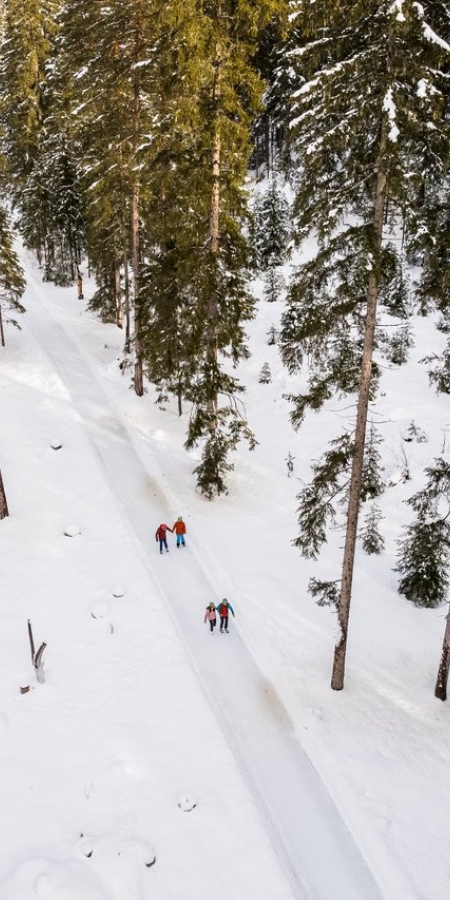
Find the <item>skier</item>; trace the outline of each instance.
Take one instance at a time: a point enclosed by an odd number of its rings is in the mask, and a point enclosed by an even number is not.
[[[215,603],[211,602],[206,608],[204,619],[205,624],[209,620],[211,634],[213,633],[217,620]]]
[[[185,539],[185,535],[187,530],[184,522],[182,516],[179,516],[173,527],[173,531],[176,535],[177,540],[176,543],[177,549],[181,546],[186,547]]]
[[[230,611],[234,619],[235,615],[233,608],[226,598],[222,598],[224,599],[217,605],[216,609],[219,614],[220,618],[220,632],[224,631],[228,634],[228,627],[229,613]]]
[[[173,529],[170,529],[166,524],[162,523],[158,528],[155,534],[155,538],[158,543],[159,540],[160,549],[160,553],[163,554],[163,547],[165,547],[167,553],[169,551],[167,541],[167,530],[173,533]]]

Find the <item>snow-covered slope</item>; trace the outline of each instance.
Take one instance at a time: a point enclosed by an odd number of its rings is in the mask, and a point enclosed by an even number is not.
[[[336,432],[344,411],[331,409],[294,436],[282,394],[293,386],[265,337],[278,312],[274,303],[264,305],[252,329],[252,355],[241,378],[249,386],[247,411],[260,443],[253,455],[239,449],[229,495],[212,504],[196,495],[191,473],[195,460],[182,449],[186,420],[154,406],[152,393],[138,401],[116,365],[121,351],[121,332],[87,314],[72,291],[41,284],[39,272],[26,260],[29,279],[22,332],[9,330],[0,362],[0,458],[11,516],[1,523],[0,582],[3,596],[0,791],[9,814],[0,823],[0,899],[13,900],[49,895],[57,900],[156,897],[187,900],[308,897],[312,900],[443,900],[449,896],[450,862],[445,831],[450,787],[447,771],[448,711],[432,697],[446,610],[418,611],[397,596],[392,568],[398,526],[407,516],[402,501],[414,491],[424,465],[439,451],[445,428],[445,400],[430,395],[424,371],[415,363],[437,338],[426,321],[407,375],[413,391],[405,403],[405,371],[389,373],[389,389],[378,410],[386,435],[386,477],[394,482],[404,463],[403,433],[412,418],[430,435],[429,443],[406,446],[412,481],[393,486],[382,499],[387,517],[387,553],[358,559],[346,690],[337,696],[329,687],[335,616],[316,607],[305,592],[312,569],[293,549],[297,479],[307,476],[309,462]],[[181,513],[188,524],[188,548],[160,558],[153,533],[161,520],[171,523]],[[209,634],[202,618],[206,602],[228,596],[237,613],[230,635]],[[45,685],[36,684],[29,660],[26,626],[29,617],[38,643],[45,639]],[[324,554],[320,573],[339,575],[339,535]],[[258,375],[265,360],[271,365],[272,383],[259,385]],[[295,456],[293,477],[287,478],[286,456]],[[75,524],[80,535],[63,535]]]

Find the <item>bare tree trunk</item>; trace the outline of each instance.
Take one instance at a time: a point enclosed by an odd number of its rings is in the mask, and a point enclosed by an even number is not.
[[[125,346],[126,352],[130,352],[131,330],[130,298],[130,286],[129,271],[128,252],[126,248],[126,244],[124,241],[124,252],[123,256],[124,274],[124,305],[125,327]]]
[[[140,275],[140,224],[139,220],[140,202],[140,179],[138,159],[141,111],[141,102],[139,72],[137,65],[140,61],[142,32],[142,9],[141,4],[136,14],[135,39],[135,78],[133,87],[134,117],[134,134],[133,138],[134,164],[135,169],[132,202],[132,256],[134,279],[134,316],[135,334],[134,341],[135,357],[134,380],[135,393],[139,396],[144,395],[142,347],[140,335],[141,319],[139,307]]]
[[[367,306],[355,433],[354,448],[348,500],[346,534],[343,563],[341,588],[338,609],[338,617],[340,628],[340,637],[335,647],[331,686],[333,690],[342,690],[344,685],[347,639],[356,543],[365,443],[373,354],[379,286],[379,262],[382,243],[387,178],[384,161],[385,139],[383,131],[377,166],[374,206],[373,231],[374,235],[374,265],[369,277],[367,295]]]
[[[443,701],[447,700],[447,688],[450,665],[450,610],[446,617],[446,625],[440,662],[435,689],[435,697]]]
[[[30,651],[32,663],[34,664],[35,654],[35,647],[34,640],[31,623],[28,619],[27,624],[28,634],[30,646]]]
[[[118,263],[117,259],[115,259],[115,296],[116,318],[116,326],[122,330],[123,324],[123,299],[121,287],[120,274],[120,267]]]
[[[77,269],[77,296],[78,300],[82,300],[84,299],[83,288],[83,280],[80,272],[78,268]]]
[[[3,319],[1,303],[0,304],[0,342],[1,346],[5,347],[5,339],[4,334]]]
[[[221,47],[218,39],[216,44],[214,65],[215,69],[215,74],[213,90],[214,127],[212,153],[212,185],[210,215],[210,252],[213,258],[213,265],[218,269],[218,257],[220,246],[220,186],[221,164],[221,134],[218,110],[221,94],[221,68],[222,62]],[[213,372],[217,365],[217,339],[216,330],[217,308],[217,295],[214,283],[210,294],[207,311],[208,325],[206,336],[207,360]],[[207,408],[212,415],[209,427],[211,435],[215,434],[217,423],[218,395],[209,397],[207,404]],[[218,20],[221,15],[221,0],[216,5]]]
[[[0,469],[0,519],[3,519],[9,516],[9,512],[7,502],[3,481],[2,475]]]
[[[143,381],[143,370],[142,349],[140,337],[140,329],[139,292],[140,258],[139,213],[139,187],[136,182],[133,195],[132,212],[132,233],[134,284],[134,313],[135,333],[134,342],[135,356],[134,383],[135,391],[138,396],[143,396],[144,392]]]

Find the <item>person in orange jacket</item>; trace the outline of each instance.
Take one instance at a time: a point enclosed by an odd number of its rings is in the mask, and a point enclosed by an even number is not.
[[[177,549],[181,546],[186,547],[185,538],[187,529],[182,517],[179,516],[173,527],[173,531],[176,535],[177,542],[176,543]]]

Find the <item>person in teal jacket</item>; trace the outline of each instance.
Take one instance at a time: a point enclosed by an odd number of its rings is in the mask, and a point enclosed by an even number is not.
[[[220,618],[220,632],[224,631],[228,633],[229,612],[230,614],[230,611],[234,619],[235,615],[233,608],[226,598],[222,598],[224,599],[215,607],[218,613]]]

